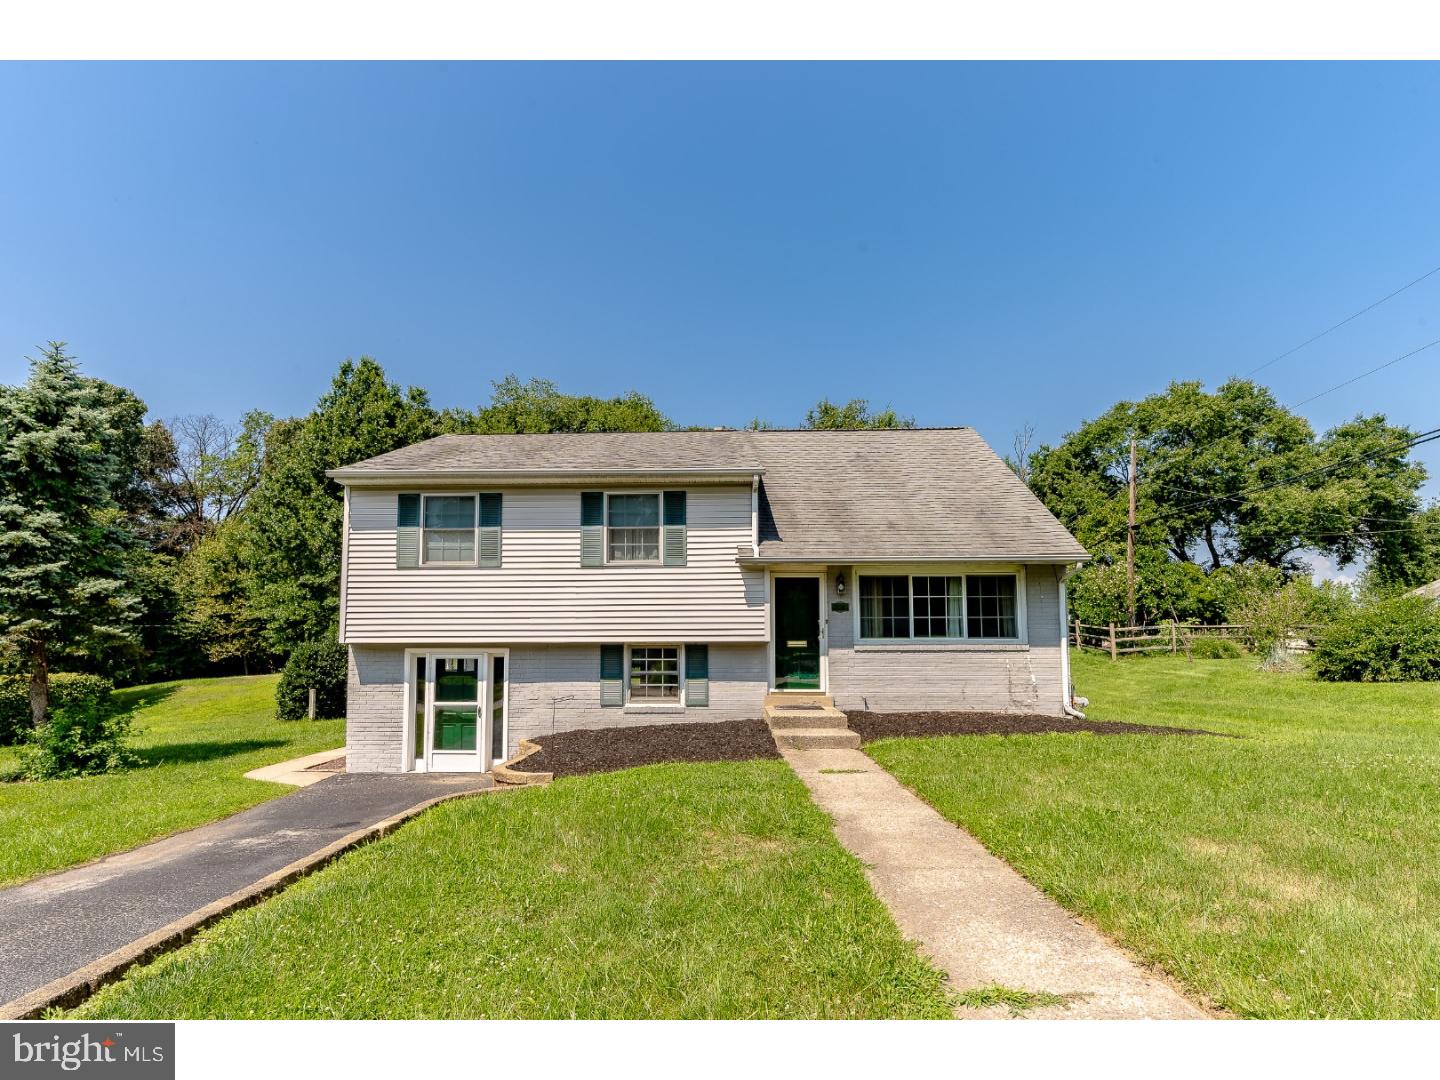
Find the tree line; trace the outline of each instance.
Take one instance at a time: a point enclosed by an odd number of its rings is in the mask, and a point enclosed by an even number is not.
[[[25,384],[0,387],[0,672],[29,673],[32,722],[38,727],[48,713],[50,670],[94,672],[122,684],[201,674],[271,670],[302,643],[334,637],[337,631],[343,502],[325,471],[439,435],[609,431],[661,431],[677,427],[646,395],[633,391],[610,398],[564,394],[549,380],[508,376],[494,383],[490,401],[473,409],[435,408],[423,388],[399,386],[369,357],[341,364],[328,390],[306,416],[282,419],[253,410],[232,425],[209,415],[147,420],[146,404],[130,390],[85,375],[61,342],[51,342],[32,360]],[[912,427],[914,420],[856,399],[841,404],[822,399],[805,417],[813,428]]]
[[[147,420],[147,406],[130,390],[84,375],[62,343],[51,342],[32,361],[26,383],[0,388],[0,672],[29,672],[33,717],[45,716],[50,669],[92,672],[124,684],[197,674],[270,670],[302,643],[336,635],[343,498],[325,471],[442,434],[668,430],[677,427],[640,391],[607,397],[563,394],[551,381],[508,376],[494,383],[488,404],[437,410],[423,389],[392,382],[375,359],[346,360],[308,415],[282,419],[251,410],[232,425],[209,415]],[[1057,442],[1031,450],[1032,429],[1018,435],[1008,463],[1096,558],[1072,580],[1070,616],[1099,625],[1128,617],[1124,558],[1131,440],[1137,459],[1136,602],[1139,621],[1217,621],[1311,575],[1305,554],[1320,553],[1342,567],[1363,559],[1365,588],[1396,591],[1440,577],[1440,508],[1418,496],[1427,474],[1410,454],[1415,433],[1378,415],[1361,416],[1320,434],[1257,383],[1234,378],[1209,393],[1196,382],[1179,382],[1138,402],[1120,402]],[[913,427],[914,419],[856,400],[818,402],[801,425],[810,428]]]

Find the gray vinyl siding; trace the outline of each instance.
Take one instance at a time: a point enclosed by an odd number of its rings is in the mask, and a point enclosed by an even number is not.
[[[843,598],[835,593],[835,573],[829,573],[829,602],[845,600],[853,610],[829,613],[828,634],[829,689],[840,709],[886,712],[938,710],[993,711],[1055,715],[1062,713],[1061,638],[1059,624],[1057,567],[1029,566],[1025,575],[1026,612],[1028,646],[983,646],[958,649],[932,648],[910,645],[902,649],[855,647],[853,611],[857,592],[853,568],[846,568],[847,592]]]
[[[580,567],[580,488],[522,488],[503,490],[503,565],[495,568],[396,568],[396,491],[353,488],[350,497],[344,623],[347,643],[472,643],[478,640],[516,642],[760,642],[766,639],[765,572],[761,569],[741,569],[736,562],[737,549],[752,542],[751,493],[748,487],[695,488],[688,492],[687,566]]]
[[[765,645],[710,644],[709,706],[701,708],[601,708],[599,702],[599,644],[542,645],[505,643],[492,646],[510,648],[508,754],[514,754],[520,739],[569,730],[625,727],[669,723],[719,721],[760,717],[767,684],[767,653]],[[405,714],[404,685],[404,646],[351,645],[347,732],[347,770],[351,772],[397,772],[402,769]]]

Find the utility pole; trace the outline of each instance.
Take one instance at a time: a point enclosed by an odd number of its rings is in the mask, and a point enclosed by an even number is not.
[[[1126,554],[1127,566],[1127,593],[1129,622],[1131,626],[1136,625],[1135,564],[1137,514],[1137,449],[1136,440],[1132,436],[1130,443],[1129,475],[1128,482],[1128,521]]]

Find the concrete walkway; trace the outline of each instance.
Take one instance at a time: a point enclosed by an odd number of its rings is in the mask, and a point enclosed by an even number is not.
[[[954,990],[996,986],[1066,996],[1067,1004],[1028,1011],[1029,1018],[1122,1019],[1202,1019],[1208,1015],[1161,980],[1141,969],[1103,936],[1062,909],[964,831],[952,825],[859,750],[844,749],[782,750],[783,755],[809,789],[816,803],[832,817],[839,841],[865,864],[873,888],[892,913],[905,936],[915,941],[948,976]],[[1009,1015],[997,1010],[975,1015]]]
[[[464,774],[340,775],[219,821],[95,862],[0,891],[0,1003],[7,1003],[58,980],[213,903],[238,892],[352,834],[442,795],[494,786],[488,775]]]

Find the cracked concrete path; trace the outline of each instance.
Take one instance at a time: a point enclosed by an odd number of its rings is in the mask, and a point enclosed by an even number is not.
[[[948,976],[955,991],[994,985],[1064,996],[1066,1005],[1034,1009],[1024,1015],[1038,1019],[1204,1019],[1209,1015],[1159,978],[1142,969],[1102,935],[1064,910],[964,831],[954,826],[858,749],[781,751],[820,807],[833,818],[837,839],[865,865],[870,882],[901,928]]]
[[[477,774],[339,774],[289,795],[277,798],[216,822],[75,868],[0,890],[0,1004],[11,1001],[91,963],[354,833],[441,795],[494,786],[490,777]]]

